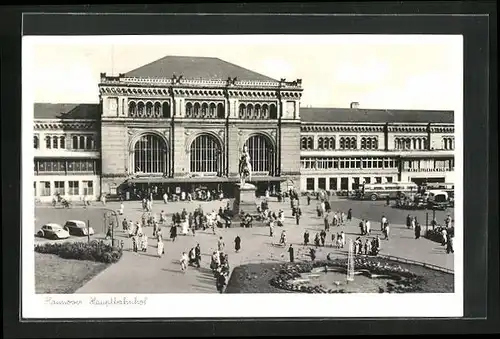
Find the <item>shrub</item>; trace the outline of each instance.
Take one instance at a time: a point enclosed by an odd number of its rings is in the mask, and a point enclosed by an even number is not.
[[[102,241],[95,240],[89,243],[81,242],[49,243],[35,245],[35,251],[39,253],[50,254],[54,254],[58,255],[62,258],[67,259],[86,260],[107,263],[115,263],[122,257],[122,249],[114,247]]]

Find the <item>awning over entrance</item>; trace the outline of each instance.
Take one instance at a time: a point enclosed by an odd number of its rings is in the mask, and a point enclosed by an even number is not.
[[[154,176],[150,177],[141,177],[128,179],[127,182],[132,183],[153,184],[184,183],[225,183],[232,182],[236,183],[241,180],[237,177],[233,177],[229,178],[225,177],[205,177],[201,176],[197,177],[179,177],[175,178],[167,177],[159,177]],[[269,176],[256,176],[251,178],[252,180],[249,182],[267,182],[286,181],[286,178]]]

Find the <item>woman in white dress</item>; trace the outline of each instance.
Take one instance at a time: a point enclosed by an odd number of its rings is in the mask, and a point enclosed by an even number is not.
[[[157,253],[160,258],[161,258],[162,254],[164,254],[164,246],[161,229],[158,229],[156,233],[157,241]]]

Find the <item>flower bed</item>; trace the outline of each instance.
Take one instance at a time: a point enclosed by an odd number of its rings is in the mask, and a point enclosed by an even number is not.
[[[87,260],[105,263],[115,263],[121,258],[122,254],[121,248],[114,247],[102,241],[93,240],[89,243],[83,242],[48,243],[35,245],[35,252],[49,254],[55,254],[65,259]]]
[[[293,283],[292,281],[301,277],[301,273],[310,273],[314,268],[323,267],[334,267],[345,268],[347,265],[347,259],[335,259],[330,261],[324,261],[306,262],[294,264],[286,264],[282,265],[277,276],[273,277],[270,281],[270,285],[277,288],[295,292],[314,293],[349,293],[342,289],[326,289],[319,286],[299,286]],[[422,290],[420,284],[423,278],[407,269],[403,268],[399,265],[372,259],[362,258],[354,258],[355,270],[367,270],[371,272],[369,273],[389,276],[394,279],[393,283],[387,283],[387,289],[383,292],[398,293],[418,292]]]

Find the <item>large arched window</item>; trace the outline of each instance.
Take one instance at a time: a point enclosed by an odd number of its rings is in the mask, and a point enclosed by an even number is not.
[[[84,136],[80,136],[79,139],[79,144],[78,148],[83,150],[84,148],[85,150],[86,142],[86,137]]]
[[[362,139],[361,137],[361,149],[366,149],[368,148],[367,143],[367,138],[363,137]]]
[[[135,172],[152,173],[165,173],[167,156],[166,158],[167,149],[164,140],[159,136],[152,134],[145,134],[137,141],[134,147],[134,168]]]
[[[252,169],[253,172],[270,172],[270,175],[272,175],[274,171],[274,150],[272,145],[268,138],[262,135],[254,135],[247,140],[245,144],[247,146],[251,161]]]
[[[137,112],[137,107],[136,103],[132,101],[132,102],[129,103],[129,116],[136,116]]]
[[[54,149],[57,149],[59,145],[58,142],[58,138],[59,137],[55,136],[54,135],[52,144]]]
[[[254,105],[251,104],[247,105],[246,118],[247,119],[253,119],[253,113],[254,115],[253,106]]]
[[[80,148],[78,146],[78,138],[77,136],[73,136],[72,139],[72,149],[76,149]]]
[[[260,104],[256,104],[255,107],[255,119],[262,119],[261,112],[261,108]]]
[[[34,149],[38,149],[39,147],[39,138],[38,136],[34,136],[33,140],[34,144]]]
[[[307,140],[307,149],[313,149],[313,137],[308,137]]]
[[[60,143],[60,147],[61,149],[65,149],[66,147],[66,140],[64,136],[61,136],[59,139]]]
[[[350,149],[357,149],[357,142],[356,137],[351,137],[350,140]]]
[[[207,134],[203,134],[195,138],[190,147],[190,172],[203,172],[205,173],[210,172],[215,172],[219,174],[219,166],[221,155],[220,149],[220,144],[214,136]]]

